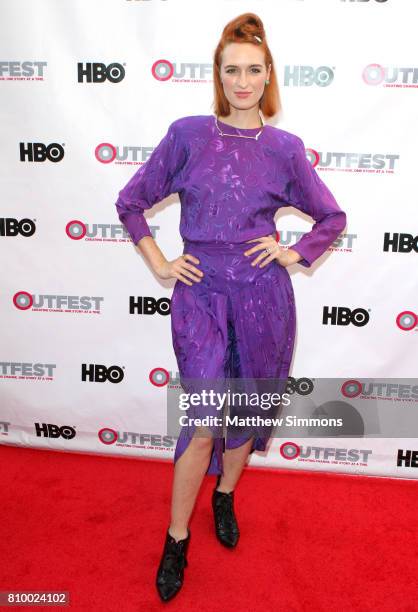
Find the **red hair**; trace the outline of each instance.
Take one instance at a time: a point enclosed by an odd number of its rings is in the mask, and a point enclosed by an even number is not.
[[[228,116],[230,113],[230,105],[224,93],[220,77],[221,58],[224,48],[230,43],[250,43],[262,48],[264,52],[264,60],[267,68],[271,63],[271,70],[269,80],[269,84],[265,86],[265,90],[259,102],[259,107],[263,115],[267,118],[271,117],[278,113],[281,109],[281,105],[277,79],[272,56],[266,40],[266,36],[263,24],[260,18],[255,13],[244,13],[232,20],[225,26],[220,40],[216,48],[214,55],[213,69],[214,87],[214,113],[220,116]],[[260,37],[261,42],[254,37]]]

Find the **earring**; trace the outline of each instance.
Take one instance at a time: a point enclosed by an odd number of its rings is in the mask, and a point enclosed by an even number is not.
[[[266,79],[265,84],[268,85],[270,81],[268,79],[267,81]]]

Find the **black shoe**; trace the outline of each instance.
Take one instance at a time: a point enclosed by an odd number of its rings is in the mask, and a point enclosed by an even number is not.
[[[212,495],[212,506],[214,514],[215,528],[217,539],[225,546],[231,548],[235,547],[238,542],[240,533],[234,511],[233,503],[234,499],[234,492],[226,493],[220,492],[216,490],[220,480],[220,475],[217,480],[217,483]]]
[[[190,539],[190,531],[188,528],[188,536],[184,539],[177,541],[172,537],[167,528],[166,538],[163,552],[156,578],[156,586],[160,596],[163,601],[167,601],[174,597],[183,585],[184,569],[188,565],[186,557]]]

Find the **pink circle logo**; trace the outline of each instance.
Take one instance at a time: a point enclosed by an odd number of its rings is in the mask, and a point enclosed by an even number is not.
[[[309,160],[313,167],[316,167],[319,162],[320,157],[318,153],[318,152],[311,148],[307,148],[306,150],[308,162]]]
[[[166,81],[170,79],[174,73],[174,67],[172,63],[168,60],[162,59],[158,59],[160,60],[155,61],[151,69],[152,74],[154,78],[160,81]]]
[[[385,70],[382,65],[376,64],[370,64],[364,68],[362,75],[364,82],[369,85],[379,85],[384,81],[385,77]]]
[[[74,240],[79,240],[83,238],[86,234],[87,230],[86,225],[82,221],[78,220],[72,220],[67,223],[66,228],[66,233],[68,237]]]
[[[170,376],[168,371],[164,368],[160,367],[155,367],[157,368],[152,369],[149,375],[149,379],[152,384],[158,387],[164,386],[168,384]]]
[[[100,143],[95,150],[95,156],[97,160],[101,163],[109,163],[113,162],[117,155],[117,151],[115,147],[110,143]]]
[[[362,392],[362,383],[356,380],[347,380],[342,386],[341,391],[344,396],[350,398],[358,397]]]
[[[399,328],[404,331],[411,331],[417,326],[418,322],[418,315],[411,311],[404,311],[399,313],[396,319],[396,323]]]
[[[27,310],[33,306],[33,298],[31,294],[27,292],[23,291],[18,291],[13,297],[13,302],[16,308],[23,310]]]
[[[287,441],[289,442],[286,442],[281,445],[279,450],[282,457],[287,460],[292,460],[297,458],[300,454],[300,446],[292,442]]]

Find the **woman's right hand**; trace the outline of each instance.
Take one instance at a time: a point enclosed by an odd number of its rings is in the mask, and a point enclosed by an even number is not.
[[[203,276],[203,272],[196,267],[192,263],[188,263],[188,261],[199,264],[200,262],[197,258],[190,254],[184,254],[171,261],[165,261],[155,272],[160,278],[165,279],[176,278],[190,286],[194,284],[187,279],[191,279],[196,282],[200,282]]]

